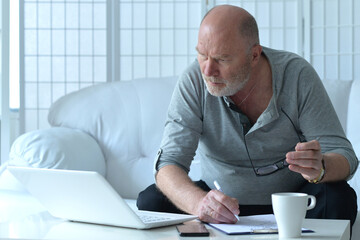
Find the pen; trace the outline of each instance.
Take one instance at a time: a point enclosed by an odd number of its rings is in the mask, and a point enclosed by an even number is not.
[[[215,186],[218,191],[223,192],[221,189],[221,188],[218,182],[215,180],[214,183]],[[238,216],[234,214],[234,215],[239,222],[239,217]]]

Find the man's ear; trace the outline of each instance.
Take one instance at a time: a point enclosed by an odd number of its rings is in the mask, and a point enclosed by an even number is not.
[[[253,66],[257,65],[257,64],[259,61],[261,56],[262,50],[262,46],[258,44],[255,44],[251,49],[251,65]]]

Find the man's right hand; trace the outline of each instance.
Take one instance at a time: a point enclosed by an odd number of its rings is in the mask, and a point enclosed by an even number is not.
[[[197,215],[200,219],[202,221],[210,223],[237,223],[237,218],[233,215],[237,215],[240,213],[239,209],[239,205],[237,199],[229,197],[220,191],[216,190],[212,190],[206,194],[199,203],[197,207]]]
[[[232,198],[217,190],[211,190],[210,192],[206,192],[195,185],[184,170],[174,165],[167,165],[159,170],[156,177],[158,187],[177,207],[185,212],[198,216],[203,221],[211,223],[235,223],[237,220],[234,214],[239,215],[239,207],[237,199]]]

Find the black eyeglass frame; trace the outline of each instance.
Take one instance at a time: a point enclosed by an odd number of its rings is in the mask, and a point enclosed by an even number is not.
[[[283,169],[289,165],[286,161],[286,158],[269,165],[259,167],[255,167],[251,158],[249,152],[247,145],[245,135],[245,131],[244,133],[244,141],[247,154],[254,172],[256,176],[266,176],[274,173],[279,170]],[[283,109],[281,106],[281,110],[284,114],[290,121],[293,127],[294,128],[299,139],[299,142],[303,142],[299,133],[299,132],[295,126],[295,125],[289,116]]]

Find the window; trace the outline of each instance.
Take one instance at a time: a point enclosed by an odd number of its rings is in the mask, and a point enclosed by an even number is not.
[[[60,97],[68,93],[90,85],[108,81],[129,80],[135,78],[169,76],[178,75],[196,56],[195,47],[197,39],[197,31],[201,18],[201,1],[197,0],[128,1],[124,0],[112,1],[101,0],[85,1],[74,0],[60,1],[41,1],[23,0],[23,29],[22,72],[21,86],[22,90],[20,113],[21,132],[48,127],[47,114],[50,105]]]
[[[310,26],[310,35],[309,39],[310,45],[310,61],[317,71],[321,79],[352,80],[360,78],[360,69],[355,67],[360,65],[360,48],[358,43],[360,42],[360,19],[359,14],[354,14],[360,11],[360,1],[354,0],[312,0],[310,4],[310,18],[308,22]]]
[[[118,0],[119,23],[116,34],[119,38],[119,54],[120,58],[119,65],[120,72],[119,77],[120,80],[130,80],[134,78],[169,76],[179,75],[190,62],[194,61],[196,54],[195,48],[197,40],[197,32],[201,19],[201,1],[197,0],[183,0],[171,1],[167,0],[155,1],[132,1]]]
[[[302,9],[300,3],[303,1],[297,0],[239,0],[216,0],[214,5],[224,4],[228,4],[242,7],[255,17],[258,24],[261,45],[277,49],[287,50],[302,55],[302,40],[301,42],[302,34]]]
[[[20,113],[21,132],[47,127],[47,112],[51,104],[60,97],[68,93],[93,84],[106,81],[106,0],[82,1],[39,1],[23,0],[23,7],[23,42],[21,59],[23,68],[21,83],[22,93]]]

